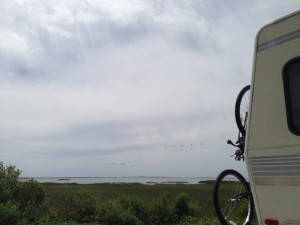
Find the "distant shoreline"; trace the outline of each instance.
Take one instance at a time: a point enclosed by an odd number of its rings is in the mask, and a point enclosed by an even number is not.
[[[106,183],[110,184],[131,183],[139,183],[147,185],[164,184],[196,184],[203,183],[206,181],[211,181],[216,179],[213,177],[157,177],[150,177],[140,176],[138,177],[20,177],[18,181],[25,181],[33,179],[41,183],[49,183],[82,184],[101,184]]]

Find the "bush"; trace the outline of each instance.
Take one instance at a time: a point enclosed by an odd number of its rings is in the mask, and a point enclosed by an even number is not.
[[[133,215],[137,217],[139,220],[144,221],[147,219],[147,215],[148,213],[143,201],[137,197],[121,195],[118,201],[123,208],[129,210],[133,213]]]
[[[0,164],[0,211],[1,225],[12,225],[17,224],[18,216],[18,211],[17,206],[14,200],[15,200],[15,194],[17,189],[18,177],[20,176],[21,172],[20,170],[16,170],[14,166],[11,166],[5,167],[1,161]]]
[[[43,202],[45,198],[45,190],[43,186],[35,180],[32,179],[26,182],[21,182],[18,184],[18,188],[17,188],[15,197],[17,202],[19,203],[19,207],[23,209],[29,206],[38,206],[43,203]]]
[[[24,182],[19,182],[18,179],[21,173],[21,171],[10,165],[10,166],[5,167],[1,161],[0,164],[0,213],[1,225],[10,224],[8,225],[21,224],[33,224],[41,218],[44,214],[42,207],[41,207],[45,197],[45,191],[42,185],[35,181],[31,180]]]
[[[199,212],[200,211],[199,206],[199,202],[191,202],[187,194],[186,193],[182,193],[178,195],[175,201],[175,213],[177,218],[181,220],[182,219],[186,217],[200,217]]]
[[[10,166],[5,167],[1,161],[0,163],[0,203],[6,203],[11,200],[14,199],[16,190],[17,189],[18,179],[21,173],[21,171],[10,165]]]
[[[182,194],[178,195],[175,201],[175,213],[177,217],[177,218],[181,219],[186,216],[189,215],[190,212],[189,207],[189,198],[187,194],[185,193],[180,193]]]
[[[170,198],[168,194],[164,192],[162,193],[161,193],[159,197],[154,203],[151,207],[149,214],[149,219],[150,224],[163,225],[167,224],[171,224],[174,221],[175,217],[174,209],[174,205],[170,200]]]
[[[1,225],[13,225],[17,224],[18,217],[18,213],[17,208],[12,202],[8,202],[4,203],[0,203],[0,215]]]
[[[104,224],[109,225],[143,225],[143,224],[134,214],[130,209],[126,209],[118,200],[115,200],[111,199],[104,203],[99,205],[99,210],[97,216],[97,221]]]

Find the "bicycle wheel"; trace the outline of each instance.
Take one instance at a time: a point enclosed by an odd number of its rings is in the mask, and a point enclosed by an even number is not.
[[[238,95],[235,106],[235,117],[238,128],[242,135],[245,136],[246,132],[246,122],[249,108],[250,98],[250,85],[247,85],[242,89]]]
[[[214,207],[218,218],[222,225],[249,225],[253,218],[254,208],[254,204],[251,192],[248,184],[244,178],[241,174],[234,170],[225,170],[217,177],[213,192],[213,197]]]

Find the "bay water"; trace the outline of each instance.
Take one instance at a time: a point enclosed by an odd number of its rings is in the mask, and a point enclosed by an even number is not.
[[[33,179],[41,183],[66,183],[87,184],[91,184],[112,183],[138,183],[150,185],[157,184],[197,184],[200,182],[202,182],[210,180],[215,180],[215,178],[209,177],[146,177],[140,176],[142,177],[22,177],[21,176],[20,181],[25,181],[31,179]]]

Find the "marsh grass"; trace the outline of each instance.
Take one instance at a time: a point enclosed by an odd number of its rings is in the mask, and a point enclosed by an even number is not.
[[[108,221],[110,216],[116,220],[121,216],[125,217],[125,221],[111,221],[106,224],[118,223],[119,224],[139,224],[138,220],[143,222],[140,224],[178,224],[182,225],[205,224],[215,224],[210,222],[216,221],[212,203],[212,192],[213,182],[206,182],[208,183],[195,185],[177,184],[162,184],[148,185],[133,183],[135,184],[91,184],[87,185],[71,184],[43,184],[46,191],[45,202],[44,207],[51,219],[62,221],[75,221],[79,223],[98,221],[106,225],[104,218]]]
[[[219,224],[214,211],[212,198],[213,182],[208,182],[196,185],[192,184],[157,184],[153,185],[135,184],[91,184],[87,185],[71,184],[57,184],[49,183],[41,184],[33,181],[25,185],[21,184],[22,192],[16,192],[19,200],[17,206],[6,204],[0,211],[5,217],[0,217],[0,224],[15,225],[76,225],[80,224],[91,225],[215,225]],[[6,217],[11,220],[4,223],[2,220]]]
[[[213,182],[204,182],[198,185],[182,184],[157,184],[153,185],[135,184],[92,184],[88,185],[68,184],[42,184],[32,180],[22,182],[17,180],[21,172],[13,166],[5,166],[0,162],[0,209],[0,225],[76,225],[80,224],[91,225],[209,225],[214,225],[219,224],[214,213],[212,201]]]

